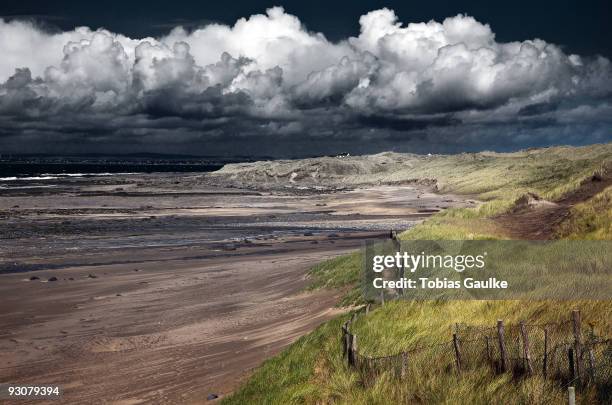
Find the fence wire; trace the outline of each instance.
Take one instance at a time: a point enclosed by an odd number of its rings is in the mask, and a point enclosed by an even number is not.
[[[509,372],[516,376],[540,375],[547,379],[558,381],[560,386],[595,387],[604,403],[612,399],[612,339],[598,335],[591,329],[576,331],[572,321],[558,323],[540,324],[521,323],[504,325],[502,330],[496,326],[456,324],[453,329],[453,339],[440,344],[420,347],[386,356],[375,357],[366,355],[350,346],[355,335],[350,331],[351,322],[345,323],[343,339],[346,354],[350,365],[360,373],[364,385],[372,382],[383,373],[390,373],[400,379],[423,377],[427,372],[436,373],[445,372],[459,374],[463,371],[488,366],[495,373]],[[506,355],[502,355],[502,341]]]

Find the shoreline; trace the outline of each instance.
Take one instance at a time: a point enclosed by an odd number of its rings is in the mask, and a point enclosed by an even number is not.
[[[342,292],[329,290],[306,292],[308,270],[317,263],[358,249],[366,238],[385,238],[389,230],[418,222],[443,208],[473,204],[459,197],[436,195],[423,186],[376,186],[329,192],[298,193],[214,188],[194,174],[175,173],[60,180],[58,187],[15,192],[0,199],[2,247],[0,254],[0,294],[5,311],[0,316],[0,355],[7,364],[0,368],[0,381],[62,383],[65,403],[92,400],[118,401],[201,402],[210,394],[222,395],[234,390],[250,370],[340,311],[334,307]]]

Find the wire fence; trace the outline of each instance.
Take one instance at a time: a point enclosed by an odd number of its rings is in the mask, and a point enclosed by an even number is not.
[[[448,341],[438,344],[419,347],[386,356],[375,357],[366,355],[359,350],[357,335],[352,332],[351,325],[355,318],[345,323],[342,328],[343,351],[349,365],[359,373],[364,384],[370,384],[383,373],[390,373],[400,379],[421,378],[428,373],[438,374],[443,372],[460,374],[468,370],[484,367],[489,367],[493,373],[511,373],[516,377],[539,375],[547,379],[557,381],[561,387],[574,386],[578,388],[595,387],[603,403],[612,400],[612,338],[597,335],[593,329],[582,329],[579,311],[573,311],[571,319],[567,322],[544,324],[531,324],[524,322],[516,324],[506,324],[500,319],[495,326],[456,324]]]

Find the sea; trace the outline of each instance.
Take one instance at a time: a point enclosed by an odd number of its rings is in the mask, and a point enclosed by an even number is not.
[[[146,173],[181,172],[211,172],[221,168],[224,164],[218,163],[154,163],[132,162],[110,163],[41,163],[19,162],[0,162],[0,182],[15,182],[31,180],[49,180],[73,177],[82,177],[105,176]]]

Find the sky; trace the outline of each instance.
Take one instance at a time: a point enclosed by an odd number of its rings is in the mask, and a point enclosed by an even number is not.
[[[0,6],[0,153],[105,154],[156,153],[200,155],[298,157],[347,152],[359,154],[389,150],[422,153],[449,153],[484,150],[504,151],[560,144],[580,145],[612,141],[612,51],[609,1],[529,1],[497,2],[483,1],[377,2],[291,1],[272,3],[258,1],[208,2],[108,1],[104,2],[4,0]]]

